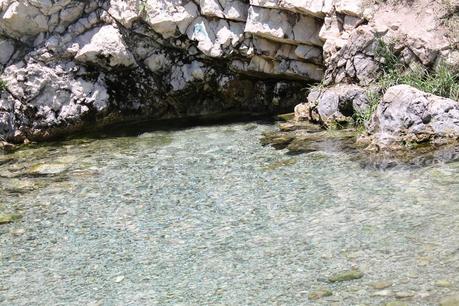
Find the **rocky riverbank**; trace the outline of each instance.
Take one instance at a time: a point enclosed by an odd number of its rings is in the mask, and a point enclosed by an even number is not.
[[[183,118],[232,112],[277,113],[291,110],[298,104],[297,113],[302,118],[328,125],[347,122],[357,114],[368,113],[377,108],[374,116],[365,120],[368,141],[374,146],[381,147],[408,141],[437,143],[459,137],[455,113],[457,101],[440,99],[407,87],[398,87],[387,91],[375,86],[393,62],[389,54],[397,59],[397,64],[406,67],[420,67],[428,72],[445,66],[453,72],[459,65],[458,35],[457,30],[459,5],[457,1],[403,1],[398,3],[364,0],[353,1],[341,0],[199,0],[104,0],[87,2],[68,0],[49,1],[8,0],[0,2],[0,136],[2,140],[15,143],[46,140],[92,127],[96,128],[113,123],[148,119]],[[320,90],[310,89],[311,85],[321,82]],[[375,103],[373,92],[380,94]],[[456,74],[450,82],[458,82]],[[389,53],[381,46],[389,46]]]

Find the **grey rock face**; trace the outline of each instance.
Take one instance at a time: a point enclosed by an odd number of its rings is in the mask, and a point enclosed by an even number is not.
[[[437,96],[423,92],[407,85],[398,85],[388,89],[371,120],[368,131],[371,135],[372,142],[380,146],[396,146],[402,143],[441,142],[450,139],[459,139],[459,103],[453,100]]]
[[[289,24],[289,38],[293,47],[277,42],[276,33],[257,36],[248,30],[261,31],[272,28],[274,23],[253,15],[254,23],[250,22],[249,14],[250,6],[243,1],[226,1],[223,6],[212,0],[204,0],[199,2],[167,0],[129,1],[91,1],[85,2],[68,0],[49,2],[8,0],[0,3],[0,78],[7,84],[0,97],[0,136],[10,141],[35,140],[47,139],[91,125],[136,118],[143,119],[179,118],[237,111],[257,113],[277,112],[291,108],[302,98],[300,89],[306,86],[308,81],[320,80],[323,76],[321,43],[318,37],[321,22],[308,15],[302,15],[300,24],[286,17],[293,12],[279,12],[281,24]],[[299,27],[310,23],[314,28]]]
[[[60,0],[56,1],[0,0],[0,78],[8,84],[0,99],[1,124],[0,137],[14,141],[20,141],[26,138],[40,140],[90,125],[102,125],[108,122],[138,119],[177,118],[237,111],[266,113],[288,110],[305,98],[302,92],[309,84],[323,80],[330,86],[341,83],[368,85],[379,75],[379,60],[375,53],[377,38],[393,39],[404,42],[398,48],[406,62],[416,61],[426,65],[433,65],[441,56],[453,62],[456,54],[440,44],[436,49],[421,39],[401,36],[397,30],[375,24],[363,1],[337,0],[141,0],[106,0],[90,1]],[[367,104],[361,95],[337,93],[332,90],[321,94],[314,113],[324,121],[346,115]]]
[[[298,105],[295,109],[295,116],[297,120],[311,120],[326,125],[330,124],[332,122],[343,122],[347,121],[357,112],[364,112],[369,106],[368,98],[366,94],[366,90],[360,86],[354,85],[341,84],[332,87],[321,89],[321,88],[312,90],[308,97],[308,102],[303,104]]]

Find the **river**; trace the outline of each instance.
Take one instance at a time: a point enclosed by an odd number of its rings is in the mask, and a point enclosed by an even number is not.
[[[275,130],[274,125],[261,123],[238,123],[218,126],[204,126],[165,131],[155,131],[133,136],[77,139],[24,149],[12,154],[0,155],[0,213],[19,214],[22,218],[12,223],[0,225],[0,303],[6,305],[239,305],[382,305],[394,301],[411,305],[437,305],[442,298],[459,291],[459,161],[429,163],[423,166],[401,165],[385,169],[362,162],[353,151],[327,148],[305,154],[290,155],[259,143],[262,132]],[[328,277],[352,269],[363,272],[361,279],[330,283]],[[307,297],[319,290],[328,290],[332,295],[316,300]]]

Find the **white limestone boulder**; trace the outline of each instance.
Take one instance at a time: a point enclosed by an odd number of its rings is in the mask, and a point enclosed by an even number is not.
[[[75,56],[76,60],[83,63],[89,63],[107,68],[120,67],[136,67],[136,62],[133,55],[128,49],[119,30],[111,25],[106,25],[94,29],[84,34],[77,39],[77,42],[81,44],[81,48]]]
[[[200,6],[201,14],[208,17],[215,17],[227,19],[236,21],[240,21],[245,22],[247,18],[248,4],[247,4],[240,0],[200,0]]]
[[[68,67],[59,65],[53,67],[49,67],[39,63],[30,62],[26,64],[20,63],[10,66],[5,70],[4,79],[8,85],[8,89],[14,97],[22,101],[27,101],[27,107],[29,106],[36,110],[36,118],[33,124],[39,126],[53,126],[71,119],[77,119],[90,110],[89,106],[100,113],[107,108],[109,98],[105,83],[102,77],[95,81],[90,81],[75,77],[70,73],[67,72],[72,65]],[[14,107],[17,108],[26,107],[26,105],[19,104]]]
[[[309,63],[292,60],[272,60],[259,56],[253,56],[249,63],[238,60],[234,60],[232,63],[232,68],[237,71],[243,73],[280,76],[289,77],[298,79],[319,81],[323,76],[323,69],[319,66]]]
[[[296,120],[309,120],[327,125],[333,122],[342,122],[349,121],[354,114],[363,112],[367,110],[369,106],[369,101],[366,93],[366,89],[356,85],[340,84],[327,88],[316,88],[311,91],[308,96],[308,102],[298,105],[295,109]]]
[[[144,4],[140,4],[138,0],[111,0],[110,5],[108,11],[113,18],[114,18],[124,26],[128,28],[132,27],[132,23],[140,17],[140,11],[144,9]]]
[[[4,30],[10,36],[23,40],[34,36],[42,32],[47,32],[49,29],[48,19],[37,7],[33,6],[26,1],[13,1],[0,15],[0,29]]]
[[[435,142],[441,142],[450,139],[459,139],[459,102],[427,93],[407,85],[398,85],[388,89],[373,116],[369,125],[368,130],[371,136],[373,143],[381,147],[388,146],[392,146],[398,143],[419,143],[428,141]]]
[[[364,11],[364,4],[363,0],[335,0],[335,4],[336,10],[339,13],[343,14],[357,17],[361,17],[363,15]]]
[[[170,77],[170,83],[173,91],[178,91],[184,89],[188,83],[196,81],[203,81],[205,77],[207,71],[203,63],[198,61],[194,61],[190,64],[186,64],[178,66],[174,66],[171,72]]]
[[[322,46],[323,44],[319,37],[319,33],[322,25],[316,18],[291,13],[274,9],[269,9],[257,7],[250,7],[247,21],[245,31],[256,35],[281,42],[293,44],[304,44]]]
[[[174,37],[177,31],[181,34],[185,33],[188,27],[193,21],[193,20],[199,16],[198,6],[192,0],[146,0],[143,10],[146,16],[146,22],[151,26],[153,30],[160,34],[165,38]]]
[[[330,0],[250,0],[251,5],[260,7],[280,9],[312,16],[320,17],[324,17],[324,9],[326,9],[326,2]]]
[[[212,57],[220,57],[224,55],[224,50],[235,46],[242,41],[244,32],[244,23],[233,22],[221,19],[217,20],[212,20],[210,21],[203,17],[199,17],[192,22],[187,31],[187,35],[189,39],[198,42],[197,48],[206,55]]]

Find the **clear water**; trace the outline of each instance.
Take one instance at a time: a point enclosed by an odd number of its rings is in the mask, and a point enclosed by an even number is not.
[[[459,162],[439,163],[423,167],[402,166],[383,171],[373,167],[364,167],[352,152],[329,149],[296,156],[261,146],[258,140],[262,132],[272,130],[274,126],[250,123],[147,133],[134,137],[73,141],[21,151],[11,155],[0,156],[0,212],[19,213],[24,217],[19,221],[0,226],[0,305],[252,305],[379,305],[402,298],[409,305],[436,305],[443,297],[459,292]],[[361,279],[331,284],[326,281],[331,274],[357,267],[366,274]],[[321,288],[329,288],[334,295],[315,301],[308,300],[308,293]],[[378,280],[394,284],[381,292],[370,285]],[[449,285],[441,288],[438,281]]]

